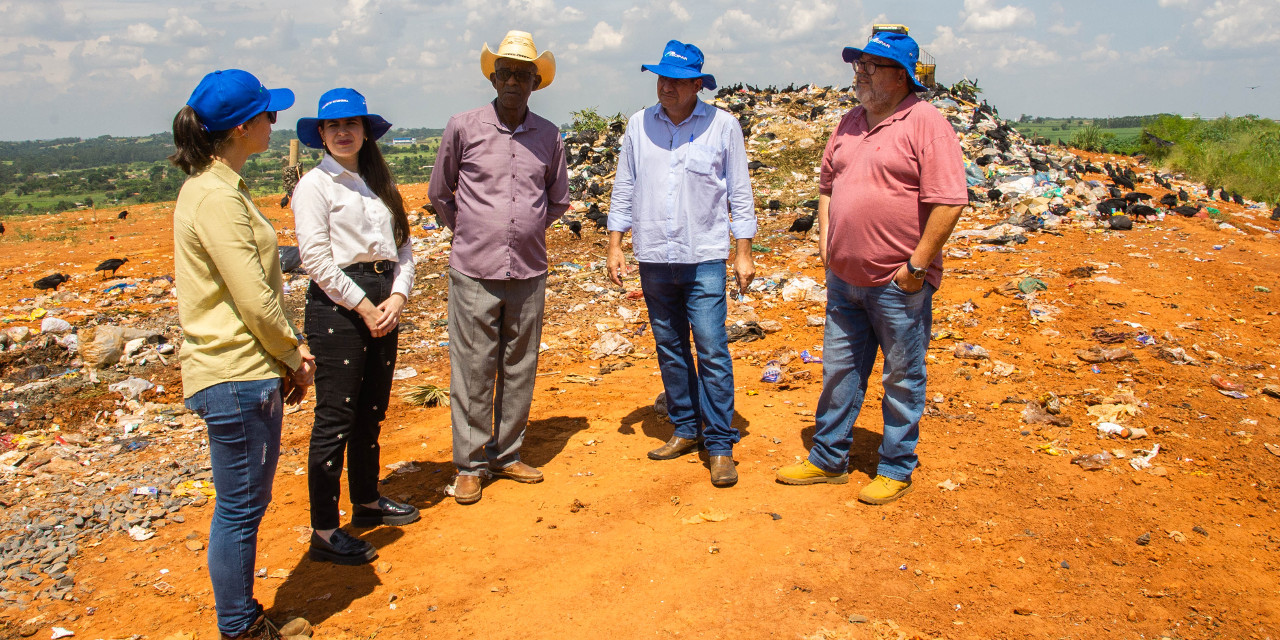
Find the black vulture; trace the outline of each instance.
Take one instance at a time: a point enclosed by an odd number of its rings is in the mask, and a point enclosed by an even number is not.
[[[1129,206],[1126,213],[1132,216],[1154,217],[1159,215],[1159,211],[1155,208],[1144,204],[1136,203]]]
[[[813,210],[817,210],[819,199],[817,198],[813,198],[799,203],[801,207],[806,208]]]
[[[288,206],[290,199],[290,194],[286,194],[281,197],[279,207],[284,208]]]
[[[1280,205],[1278,205],[1272,210],[1270,218],[1273,221],[1280,221]]]
[[[1122,187],[1128,191],[1133,191],[1135,188],[1135,184],[1134,180],[1127,176],[1118,173],[1113,176],[1113,181],[1117,187]]]
[[[996,188],[994,188],[987,191],[987,198],[991,201],[997,201],[1001,199],[1003,195],[1003,192]]]
[[[1123,197],[1130,202],[1135,202],[1149,200],[1153,197],[1151,195],[1143,192],[1128,192]]]
[[[3,224],[4,223],[0,223],[0,235],[3,235],[5,232],[5,228]]]
[[[1178,197],[1172,193],[1166,193],[1161,197],[1159,201],[1161,205],[1167,208],[1171,208],[1177,206],[1178,202]]]
[[[762,168],[767,168],[767,165],[760,161],[756,160],[749,161],[748,167],[749,171],[753,172],[758,170]]]
[[[67,275],[60,273],[56,273],[36,280],[33,284],[34,288],[42,290],[52,289],[57,291],[58,286],[70,279]]]
[[[781,200],[774,199],[770,199],[767,204],[767,208],[772,211],[777,211],[781,209],[782,205]]]
[[[1189,201],[1189,195],[1184,188],[1179,188],[1177,196],[1179,201],[1185,202]]]
[[[1234,203],[1238,205],[1245,205],[1242,195],[1237,192],[1233,191],[1231,194],[1231,198]]]
[[[116,277],[116,271],[129,260],[126,258],[111,258],[104,261],[94,268],[95,273],[99,271],[103,272],[103,279],[105,280],[107,271],[111,272],[112,277]]]
[[[1184,217],[1193,217],[1198,213],[1200,209],[1198,206],[1186,205],[1175,207],[1171,210],[1177,214]]]
[[[124,220],[127,218],[128,214],[128,210],[123,210],[118,214],[117,218],[120,220]]]
[[[580,221],[576,220],[570,220],[567,225],[569,230],[576,236],[581,238],[581,231],[582,225]]]
[[[815,214],[809,214],[797,217],[787,231],[791,232],[808,233],[813,226],[815,219]]]
[[[1128,205],[1128,201],[1121,198],[1110,198],[1096,203],[1096,210],[1103,216],[1109,215],[1114,211],[1125,211]]]
[[[1227,202],[1231,200],[1230,196],[1224,187],[1220,189],[1218,196],[1220,201]]]

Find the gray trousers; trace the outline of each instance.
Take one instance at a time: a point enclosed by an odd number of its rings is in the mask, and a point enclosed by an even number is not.
[[[450,392],[454,463],[460,475],[484,475],[520,461],[519,453],[528,420],[534,389],[545,302],[546,275],[520,280],[474,279],[450,268],[448,308],[449,349],[451,368]]]

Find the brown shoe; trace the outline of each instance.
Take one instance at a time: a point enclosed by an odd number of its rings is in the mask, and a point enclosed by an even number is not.
[[[518,482],[531,484],[542,482],[544,477],[541,471],[521,461],[518,461],[500,470],[491,471],[494,475],[509,478]]]
[[[657,460],[665,460],[674,459],[693,452],[697,451],[699,442],[695,439],[687,439],[677,436],[673,436],[667,443],[660,447],[651,451],[647,454],[650,459]]]
[[[717,487],[726,487],[733,486],[738,480],[738,476],[735,464],[732,456],[710,456],[710,475],[712,484]]]
[[[453,494],[457,503],[463,505],[473,504],[479,501],[482,496],[482,482],[480,476],[474,475],[457,475],[455,481]]]

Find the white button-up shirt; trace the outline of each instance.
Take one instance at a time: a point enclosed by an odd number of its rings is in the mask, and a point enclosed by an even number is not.
[[[357,263],[390,260],[395,262],[393,292],[408,297],[414,282],[414,259],[410,240],[397,248],[395,244],[392,214],[389,209],[370,189],[358,174],[347,170],[326,152],[320,164],[301,178],[295,189],[292,202],[300,254],[304,267],[314,282],[334,301],[353,310],[367,295],[341,268]]]
[[[691,264],[728,258],[730,234],[737,239],[752,239],[758,229],[743,137],[739,122],[730,114],[698,100],[690,117],[680,124],[672,123],[659,103],[631,116],[622,143],[608,218],[608,230],[621,232],[632,231],[634,255],[639,262]]]

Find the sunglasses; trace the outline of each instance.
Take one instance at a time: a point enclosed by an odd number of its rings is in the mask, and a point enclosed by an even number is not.
[[[266,113],[269,123],[274,125],[277,121],[277,111],[267,111]]]
[[[854,67],[855,71],[859,71],[869,75],[874,75],[878,68],[902,68],[897,65],[892,63],[879,63],[869,60],[865,60],[860,58],[852,63]]]
[[[509,69],[500,69],[495,71],[495,76],[500,83],[505,83],[514,77],[520,84],[526,84],[532,81],[534,77],[534,72],[526,70],[520,71],[513,71]]]

